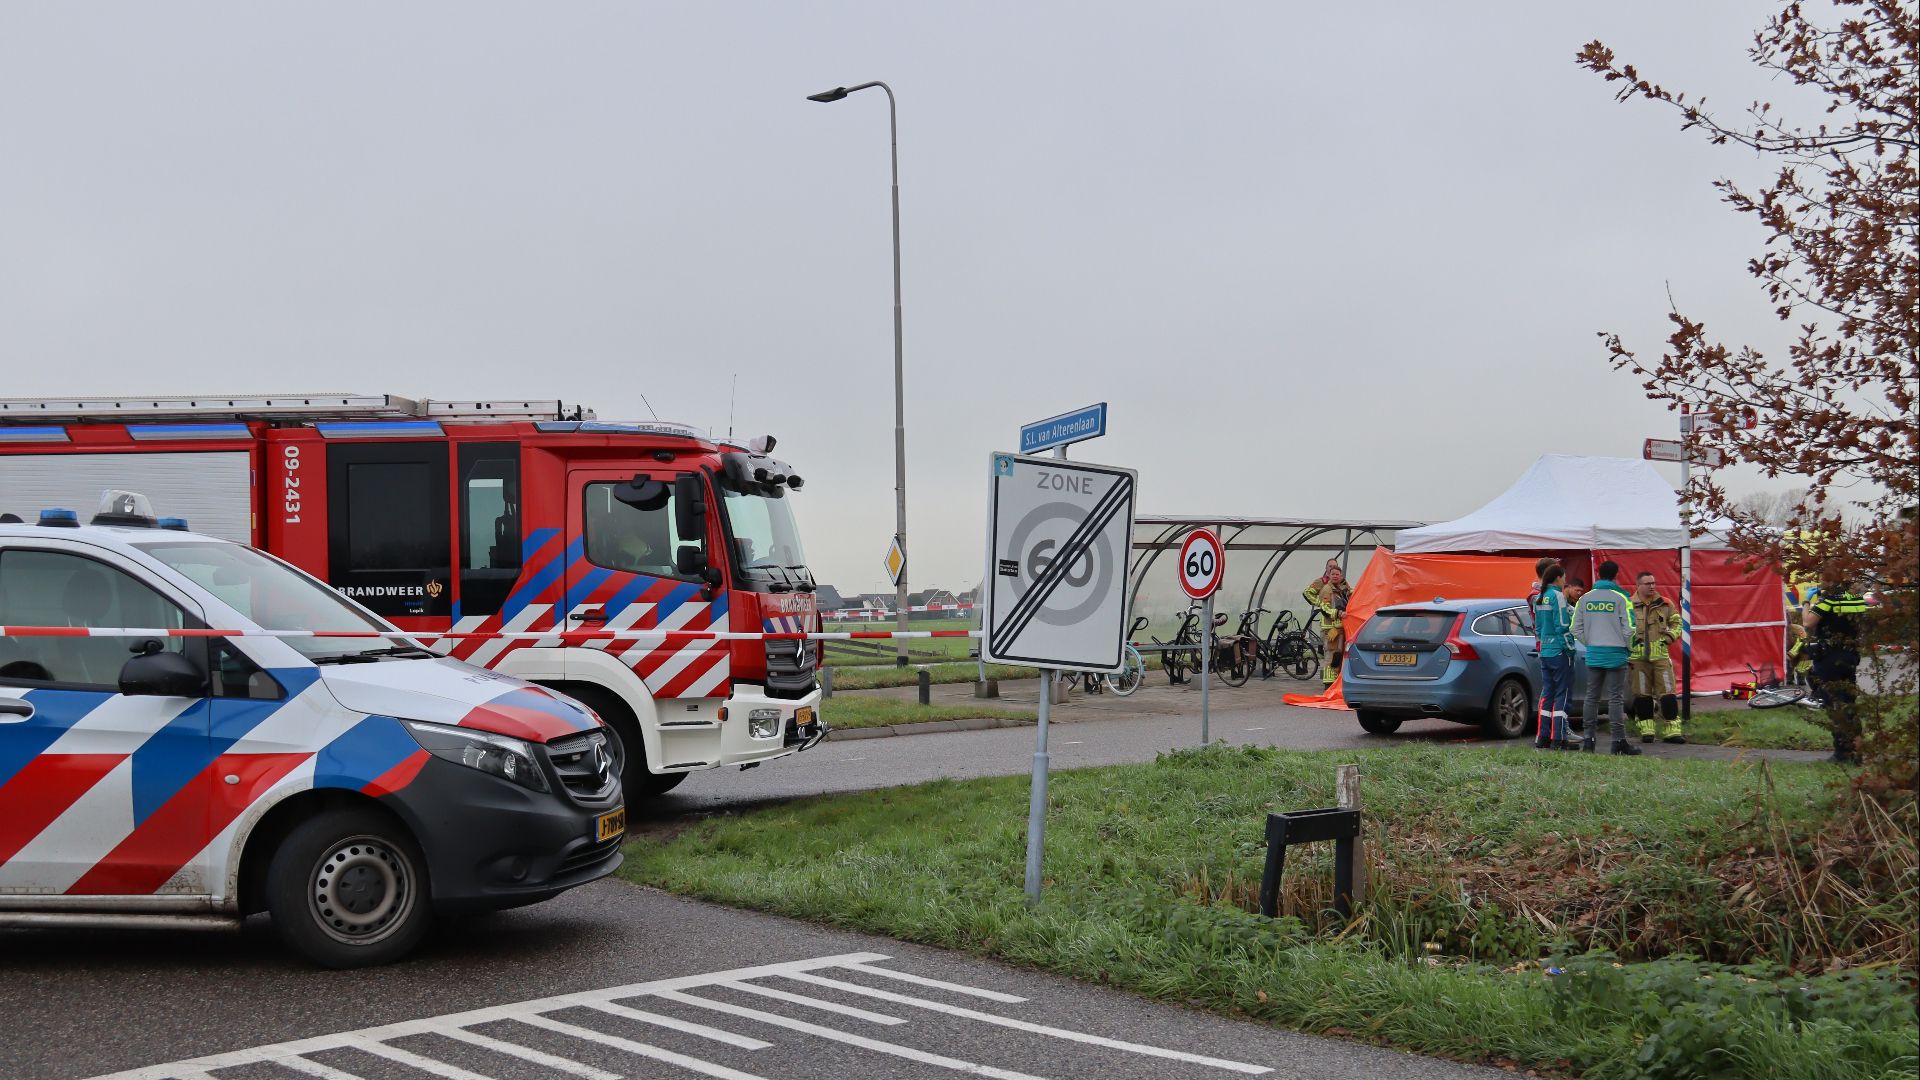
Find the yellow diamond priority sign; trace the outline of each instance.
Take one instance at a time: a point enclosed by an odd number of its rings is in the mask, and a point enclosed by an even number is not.
[[[890,543],[884,559],[884,564],[890,584],[898,586],[905,568],[905,555],[899,539],[896,535]]]

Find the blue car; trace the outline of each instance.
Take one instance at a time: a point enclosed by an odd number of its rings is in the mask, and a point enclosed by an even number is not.
[[[1407,718],[1433,717],[1482,726],[1491,738],[1512,739],[1534,731],[1542,679],[1531,614],[1524,598],[1463,600],[1397,605],[1377,610],[1349,645],[1342,673],[1343,696],[1366,732],[1391,735]],[[1584,684],[1584,665],[1575,665],[1571,711],[1577,714]]]

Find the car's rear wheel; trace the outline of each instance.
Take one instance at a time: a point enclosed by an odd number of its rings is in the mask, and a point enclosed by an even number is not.
[[[1374,710],[1357,710],[1357,716],[1360,724],[1365,731],[1377,735],[1390,735],[1396,732],[1402,724],[1402,720]]]
[[[268,870],[267,906],[278,934],[289,946],[317,964],[331,968],[352,968],[390,963],[413,949],[427,932],[432,916],[425,861],[407,831],[390,816],[370,807],[326,812],[297,825],[277,847]]]
[[[1532,699],[1525,684],[1517,678],[1508,678],[1501,681],[1493,692],[1483,726],[1490,738],[1513,739],[1526,733],[1535,716]]]

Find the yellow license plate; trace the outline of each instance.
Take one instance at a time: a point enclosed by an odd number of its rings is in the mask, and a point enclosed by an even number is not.
[[[1382,666],[1414,666],[1417,662],[1417,655],[1412,653],[1384,653],[1379,656],[1378,663]]]
[[[599,816],[597,820],[597,841],[604,841],[617,838],[626,832],[626,809],[622,807],[613,811]]]
[[[815,715],[813,707],[801,707],[796,711],[795,718],[797,726],[804,727],[810,724],[814,721]]]

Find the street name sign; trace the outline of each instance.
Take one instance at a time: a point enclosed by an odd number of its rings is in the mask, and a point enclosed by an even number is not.
[[[1744,429],[1755,429],[1758,422],[1757,411],[1751,407],[1744,407],[1727,422],[1719,421],[1708,415],[1684,412],[1680,416],[1680,432],[1686,434],[1721,430]]]
[[[1218,538],[1210,529],[1198,528],[1187,534],[1182,543],[1177,566],[1181,588],[1191,599],[1201,600],[1212,596],[1221,584],[1224,574],[1224,552]]]
[[[1682,462],[1686,455],[1685,443],[1681,440],[1649,439],[1644,440],[1643,458],[1650,461]],[[1697,447],[1692,454],[1692,463],[1718,469],[1725,464],[1725,454],[1716,447]]]
[[[1020,430],[1020,454],[1032,454],[1042,450],[1104,436],[1106,427],[1107,403],[1101,402],[1084,408],[1025,425]]]
[[[1133,470],[1060,459],[996,453],[991,456],[987,568],[984,601],[982,656],[989,662],[1015,663],[1046,668],[1116,672],[1123,665],[1126,624],[1126,583],[1133,528],[1137,475]]]

